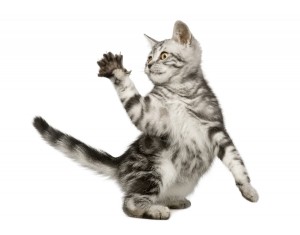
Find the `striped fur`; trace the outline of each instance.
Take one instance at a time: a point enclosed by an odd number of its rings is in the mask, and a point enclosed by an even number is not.
[[[44,119],[40,117],[35,117],[33,124],[34,126],[39,132],[44,139],[48,143],[55,148],[63,152],[67,156],[76,161],[82,165],[91,169],[101,174],[114,178],[116,177],[117,167],[117,160],[110,155],[102,151],[99,151],[64,133],[51,127]]]
[[[34,120],[34,125],[48,143],[62,151],[85,166],[116,179],[125,193],[123,209],[126,214],[133,217],[139,217],[155,219],[168,219],[170,215],[170,209],[183,209],[192,205],[186,198],[194,189],[202,175],[210,168],[216,155],[231,172],[240,191],[247,200],[254,202],[258,201],[258,194],[251,184],[245,165],[234,144],[225,128],[222,113],[217,99],[204,78],[201,68],[201,50],[197,41],[183,22],[178,21],[174,25],[173,38],[159,42],[147,36],[152,48],[145,66],[145,72],[154,85],[153,90],[144,97],[140,95],[129,77],[130,73],[123,66],[123,56],[106,53],[98,63],[100,67],[99,76],[109,78],[113,83],[122,104],[132,122],[142,133],[123,155],[117,158],[112,157],[106,153],[98,151],[75,139],[49,126],[41,117]]]

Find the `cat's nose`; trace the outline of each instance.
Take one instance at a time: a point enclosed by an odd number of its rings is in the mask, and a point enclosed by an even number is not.
[[[147,65],[149,69],[152,67],[153,63],[150,63]]]

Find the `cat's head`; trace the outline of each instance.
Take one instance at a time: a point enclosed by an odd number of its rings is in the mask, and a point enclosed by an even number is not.
[[[171,39],[161,41],[157,41],[150,37],[145,35],[150,43],[152,49],[148,56],[145,66],[145,72],[153,83],[156,84],[181,83],[183,79],[189,76],[189,75],[197,73],[200,68],[201,56],[201,49],[198,42],[193,36],[186,24],[180,21],[176,21],[174,27],[173,31],[173,35]]]

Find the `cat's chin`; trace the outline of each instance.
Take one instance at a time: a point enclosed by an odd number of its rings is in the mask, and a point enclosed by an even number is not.
[[[152,73],[148,74],[149,79],[155,84],[161,84],[165,83],[169,81],[169,77],[168,77],[166,72],[162,72],[156,73],[150,72]]]

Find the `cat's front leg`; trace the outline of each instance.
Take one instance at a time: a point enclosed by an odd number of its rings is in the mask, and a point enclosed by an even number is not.
[[[123,65],[123,55],[115,55],[110,52],[103,55],[103,57],[98,63],[100,70],[98,76],[102,77],[106,77],[110,79],[113,83],[120,99],[128,115],[133,123],[137,128],[143,132],[148,134],[161,136],[167,133],[169,121],[168,120],[168,111],[161,101],[154,95],[150,93],[148,96],[142,97],[136,89],[134,84],[129,77],[130,72],[125,69]]]
[[[235,180],[237,186],[244,197],[248,200],[252,202],[257,202],[259,198],[257,191],[253,187],[250,182],[250,178],[243,160],[242,159],[233,142],[224,127],[218,126],[214,126],[216,127],[211,127],[208,131],[209,138],[211,139],[215,147],[215,153],[219,158],[231,172]]]

